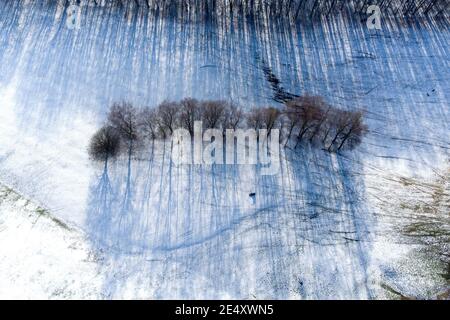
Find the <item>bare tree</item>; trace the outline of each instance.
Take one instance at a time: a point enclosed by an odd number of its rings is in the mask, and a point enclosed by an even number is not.
[[[273,129],[279,125],[280,112],[278,109],[271,107],[267,107],[265,108],[255,108],[250,111],[247,115],[247,124],[252,128],[256,130],[262,129],[266,129],[269,136]]]
[[[172,135],[178,124],[178,117],[180,110],[180,106],[178,103],[165,101],[158,106],[157,111],[157,116],[159,129],[164,139]]]
[[[139,138],[139,130],[138,111],[131,104],[127,103],[122,103],[118,104],[115,104],[112,106],[108,116],[108,125],[115,129],[117,132],[128,145],[128,153],[130,159],[135,149],[134,148],[136,143]]]
[[[230,129],[236,130],[239,126],[243,120],[244,114],[241,108],[232,103],[228,103],[226,107],[225,114],[223,120],[223,130]]]
[[[334,129],[333,138],[328,148],[329,151],[333,151],[333,146],[335,151],[339,151],[347,144],[351,148],[352,148],[361,142],[362,137],[367,133],[367,126],[363,122],[363,113],[359,111],[358,112],[346,111],[340,111],[335,113],[334,124]]]
[[[283,119],[284,119],[285,124],[283,125],[287,128],[286,144],[289,142],[295,129],[299,126],[300,122],[300,117],[296,109],[295,109],[291,106],[293,105],[287,104]]]
[[[278,120],[280,130],[280,134],[279,141],[281,145],[283,143],[285,146],[288,140],[288,137],[290,129],[290,121],[286,114],[285,115],[284,111],[280,111],[279,119]]]
[[[140,130],[142,134],[143,138],[149,139],[153,141],[158,137],[159,129],[158,131],[159,125],[156,110],[148,107],[142,110],[139,115],[139,122]]]
[[[138,111],[129,103],[113,104],[108,117],[108,125],[112,127],[121,137],[127,144],[128,162],[128,168],[126,188],[123,204],[124,213],[128,209],[131,196],[131,162],[132,156],[136,150],[139,139],[140,138],[139,129]]]
[[[202,119],[204,123],[205,128],[211,129],[215,129],[220,128],[223,122],[225,114],[227,103],[224,101],[205,101],[201,103],[202,113]]]
[[[273,129],[277,128],[279,125],[280,112],[278,109],[271,107],[266,107],[268,108],[263,108],[261,109],[263,124],[264,128],[268,130],[267,131],[269,137]]]
[[[291,136],[293,129],[297,127],[298,130],[296,148],[303,139],[306,134],[311,131],[314,132],[313,128],[317,125],[321,118],[323,107],[325,104],[322,98],[317,96],[303,96],[292,100],[286,103],[286,113],[291,121],[289,137]]]
[[[312,144],[314,142],[315,138],[320,136],[323,132],[327,130],[326,126],[329,121],[330,112],[331,110],[331,106],[327,106],[325,110],[325,105],[324,105],[317,109],[316,122],[316,123],[312,131],[311,131],[309,140]]]
[[[348,146],[351,149],[357,145],[361,143],[362,137],[366,134],[368,130],[367,126],[363,122],[363,113],[359,111],[357,112],[351,112],[349,116],[348,122],[349,124],[346,128],[342,135],[340,144],[337,149],[339,152],[344,146]]]
[[[253,108],[248,112],[246,114],[246,118],[247,126],[255,130],[263,129],[264,127],[264,121],[262,109],[257,108]]]
[[[327,115],[322,123],[321,128],[321,134],[320,132],[321,138],[321,142],[322,146],[326,146],[329,138],[335,128],[334,119],[336,119],[336,110],[331,108],[327,111]]]
[[[200,103],[195,99],[190,98],[186,98],[180,102],[180,112],[179,117],[181,126],[189,131],[190,135],[193,136],[194,132],[194,125],[195,121],[201,120],[201,112]]]
[[[108,164],[108,160],[115,157],[119,154],[121,145],[120,141],[120,137],[116,130],[109,126],[104,126],[94,134],[89,143],[88,152],[91,159],[95,161],[100,161],[104,162],[105,172],[106,172]]]

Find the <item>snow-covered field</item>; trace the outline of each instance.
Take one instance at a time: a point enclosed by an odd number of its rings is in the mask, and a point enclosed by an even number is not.
[[[79,31],[67,28],[64,9],[45,2],[5,1],[0,2],[0,225],[0,298],[307,298],[448,298],[450,214],[450,134],[449,21],[439,24],[432,20],[413,22],[385,19],[381,31],[370,31],[358,20],[341,15],[312,24],[235,20],[231,17],[199,24],[150,16],[139,10],[126,13],[116,8],[84,8]],[[370,133],[357,151],[336,155],[306,147],[294,152],[287,150],[282,153],[280,174],[263,177],[256,166],[176,166],[169,160],[168,147],[160,146],[134,161],[129,178],[126,159],[119,159],[105,171],[89,161],[86,149],[90,137],[101,124],[111,102],[127,100],[140,107],[185,97],[230,99],[247,107],[274,103],[272,89],[261,69],[268,65],[288,92],[321,94],[332,104],[342,108],[365,110]],[[253,192],[258,196],[253,204],[248,194]]]

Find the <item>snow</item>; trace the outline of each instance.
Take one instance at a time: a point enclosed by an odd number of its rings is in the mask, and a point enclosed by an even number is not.
[[[3,185],[0,189],[0,244],[0,299],[91,299],[97,297],[102,282],[98,270],[97,263],[81,233],[68,227],[61,222],[49,216],[47,212]]]
[[[408,24],[392,19],[384,20],[382,31],[370,32],[363,24],[344,15],[315,24],[269,23],[224,17],[220,21],[201,24],[151,17],[140,11],[126,20],[119,8],[84,8],[80,30],[67,29],[59,8],[20,1],[5,1],[0,4],[0,182],[16,191],[2,198],[0,236],[0,298],[274,298],[279,299],[388,298],[384,283],[405,295],[430,298],[445,290],[447,283],[437,275],[443,267],[437,258],[420,255],[424,271],[417,271],[414,257],[427,245],[411,241],[397,232],[416,218],[416,213],[400,204],[433,203],[427,193],[413,191],[424,183],[434,184],[449,168],[449,29],[430,20]],[[320,94],[337,107],[366,110],[370,133],[358,151],[337,156],[312,148],[282,152],[280,175],[262,177],[257,166],[176,166],[169,160],[169,146],[157,145],[152,157],[150,150],[132,164],[131,186],[127,186],[127,160],[119,159],[110,165],[106,174],[89,160],[85,149],[90,137],[101,124],[111,102],[128,100],[139,106],[154,105],[166,99],[176,100],[185,97],[231,99],[246,106],[273,104],[273,92],[262,71],[262,66],[269,66],[288,92]],[[438,219],[445,228],[449,227],[448,206],[442,205],[428,219]],[[37,208],[45,208],[45,216],[38,219]],[[256,192],[255,204],[248,196]],[[412,186],[403,182],[413,180]]]

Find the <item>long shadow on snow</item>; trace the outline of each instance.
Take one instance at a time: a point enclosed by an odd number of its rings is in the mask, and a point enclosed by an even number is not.
[[[111,167],[109,194],[105,196],[105,187],[99,187],[97,179],[92,183],[87,224],[93,249],[102,252],[104,265],[109,271],[105,277],[104,292],[105,297],[117,297],[123,294],[123,288],[135,287],[133,295],[158,298],[219,298],[223,297],[244,298],[326,298],[331,296],[353,298],[371,297],[367,279],[370,220],[366,222],[367,211],[362,200],[364,196],[364,185],[359,178],[360,165],[345,162],[341,157],[323,151],[305,147],[301,150],[283,153],[280,174],[273,176],[260,176],[260,166],[175,166],[170,159],[169,146],[156,146],[153,156],[133,162],[133,191],[129,211],[123,215],[120,195],[126,190],[127,170],[124,159]],[[249,193],[256,193],[256,202],[252,203]],[[100,185],[106,183],[101,178]]]

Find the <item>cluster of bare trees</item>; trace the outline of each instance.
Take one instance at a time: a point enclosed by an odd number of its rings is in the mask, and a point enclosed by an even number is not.
[[[354,0],[356,10],[362,13],[366,13],[369,6],[374,5],[379,6],[382,11],[398,16],[404,16],[427,15],[437,17],[443,17],[448,14],[449,4],[449,0]]]
[[[241,109],[234,104],[224,101],[209,100],[201,101],[191,98],[187,98],[179,102],[163,102],[155,109],[144,109],[141,113],[141,125],[144,132],[150,132],[149,138],[154,139],[164,139],[171,136],[175,129],[182,128],[188,130],[192,137],[194,133],[194,125],[196,121],[202,121],[203,128],[214,129],[235,129],[240,125],[244,117]]]
[[[286,102],[283,108],[266,107],[249,109],[246,113],[238,106],[229,102],[208,100],[204,101],[188,98],[178,102],[164,102],[155,108],[146,108],[138,109],[128,103],[114,104],[110,109],[106,123],[92,138],[89,148],[89,153],[92,159],[105,162],[121,153],[126,154],[130,164],[133,155],[141,146],[159,139],[164,140],[170,138],[176,129],[182,128],[187,130],[193,138],[195,129],[195,122],[201,121],[204,129],[216,129],[223,130],[224,134],[226,129],[252,129],[257,130],[266,129],[269,137],[274,129],[280,130],[280,143],[295,149],[301,144],[308,143],[321,147],[331,152],[337,152],[343,149],[351,149],[358,145],[367,131],[362,112],[340,110],[329,105],[320,96],[302,96]]]
[[[348,8],[365,14],[369,5],[378,5],[383,12],[390,13],[396,15],[410,16],[418,14],[424,14],[434,16],[444,16],[448,14],[449,0],[186,0],[182,1],[176,0],[87,0],[86,3],[90,5],[105,6],[110,6],[139,7],[144,8],[160,16],[175,15],[181,17],[188,16],[197,13],[197,18],[201,18],[205,16],[217,16],[227,14],[239,14],[249,16],[256,16],[259,14],[273,18],[288,17],[295,19],[302,17],[311,17],[329,15],[334,12],[338,12]]]
[[[363,137],[367,132],[367,127],[364,123],[363,113],[360,111],[348,111],[334,108],[328,104],[320,96],[304,96],[292,100],[286,103],[285,114],[288,128],[287,133],[287,142],[294,140],[296,148],[302,142],[307,141],[325,148],[329,151],[339,151],[345,148],[352,149],[360,143]]]
[[[174,131],[179,128],[187,129],[192,137],[194,133],[194,125],[196,121],[202,121],[204,128],[218,129],[225,128],[237,129],[245,117],[242,110],[234,104],[223,101],[199,101],[195,99],[188,98],[178,102],[165,101],[155,108],[148,107],[139,109],[128,103],[114,104],[110,109],[106,123],[91,139],[88,152],[94,161],[104,161],[106,166],[109,159],[123,153],[127,155],[129,163],[138,149],[144,145],[157,139],[164,140],[171,137]]]

